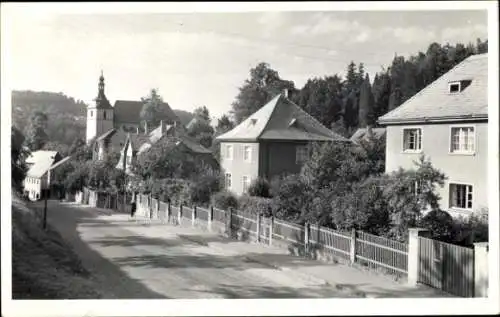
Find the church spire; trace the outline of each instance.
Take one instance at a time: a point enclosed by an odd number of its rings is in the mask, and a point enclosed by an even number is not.
[[[111,107],[105,95],[105,90],[104,92],[105,86],[103,72],[101,69],[101,74],[99,78],[98,89],[98,95],[96,99],[95,98],[97,108],[107,108]]]

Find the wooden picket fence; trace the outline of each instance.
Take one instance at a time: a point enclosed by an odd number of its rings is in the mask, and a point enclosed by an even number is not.
[[[254,241],[263,244],[286,248],[304,256],[330,261],[345,261],[403,278],[408,277],[408,244],[355,230],[345,232],[308,223],[302,225],[275,218],[232,209],[224,210],[213,207],[206,208],[195,206],[173,205],[168,202],[163,202],[149,195],[138,194],[136,198],[136,215],[142,218],[156,219],[168,224],[194,226],[211,231],[221,233],[232,238]],[[474,297],[474,278],[475,274],[473,250],[418,236],[419,241],[418,270],[418,282],[440,289],[452,294],[464,297]],[[93,191],[85,188],[75,196],[78,202],[96,207],[115,209],[122,204],[127,205],[127,197]]]
[[[209,230],[213,227],[225,228],[225,233],[233,238],[255,241],[268,245],[287,246],[291,245],[302,250],[305,255],[315,254],[319,258],[335,258],[344,260],[401,277],[406,277],[408,270],[408,244],[373,235],[360,231],[354,231],[344,232],[310,224],[302,225],[237,210],[224,210],[212,207],[206,208],[185,205],[175,206],[158,200],[147,195],[139,194],[137,198],[137,215],[153,219],[159,219],[166,223],[177,225],[186,225],[203,227]]]

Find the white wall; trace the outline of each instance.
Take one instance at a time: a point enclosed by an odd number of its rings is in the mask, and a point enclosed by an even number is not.
[[[420,153],[403,153],[403,128],[416,127],[422,128],[422,152],[430,159],[433,166],[441,170],[448,178],[443,188],[437,189],[441,197],[441,208],[449,212],[454,215],[469,215],[470,212],[452,209],[449,208],[449,183],[467,183],[473,185],[473,210],[477,211],[483,207],[487,207],[488,176],[487,165],[488,146],[487,142],[487,123],[471,123],[475,128],[475,153],[471,155],[450,154],[450,144],[450,124],[434,124],[407,126],[387,126],[386,168],[386,172],[396,171],[399,167],[406,169],[414,168],[413,160],[418,160]]]

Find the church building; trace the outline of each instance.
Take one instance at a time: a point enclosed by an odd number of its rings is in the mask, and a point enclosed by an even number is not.
[[[137,156],[145,152],[157,142],[165,137],[170,142],[194,154],[204,161],[212,165],[214,160],[210,150],[204,147],[195,140],[187,135],[187,131],[176,114],[167,103],[162,103],[164,116],[157,127],[148,127],[147,122],[141,120],[140,115],[144,102],[140,101],[117,100],[112,107],[105,94],[104,76],[101,71],[98,87],[98,94],[95,100],[95,104],[88,107],[87,114],[87,131],[86,140],[89,145],[94,139],[93,160],[104,160],[111,151],[120,152],[121,156],[117,168],[129,171],[133,161]]]

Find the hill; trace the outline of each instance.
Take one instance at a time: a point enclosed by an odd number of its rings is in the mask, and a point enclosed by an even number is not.
[[[86,119],[86,105],[84,102],[65,95],[61,93],[28,91],[13,91],[11,96],[12,112],[12,122],[25,136],[28,128],[31,115],[36,111],[42,111],[46,113],[49,120],[48,131],[46,131],[50,140],[62,144],[69,146],[78,138],[85,139]]]
[[[27,203],[13,193],[12,201],[12,299],[97,299],[103,297],[91,278],[91,274],[83,267],[79,258],[56,231],[50,228],[45,231],[41,228],[41,224],[36,212],[28,207]]]

